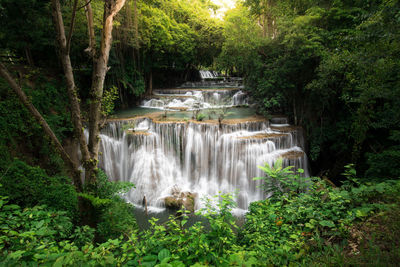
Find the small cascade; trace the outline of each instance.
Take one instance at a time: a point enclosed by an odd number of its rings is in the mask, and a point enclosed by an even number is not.
[[[199,72],[199,76],[200,80],[198,81],[189,81],[184,83],[179,87],[182,88],[243,88],[243,79],[239,77],[226,77],[215,71],[205,70],[200,70]]]
[[[197,109],[229,107],[248,104],[248,95],[241,90],[236,88],[231,88],[227,89],[205,89],[201,90],[187,89],[174,89],[154,90],[154,94],[151,99],[143,100],[142,107],[162,109],[173,110],[190,110]]]
[[[215,79],[221,76],[220,74],[215,71],[204,70],[200,70],[199,72],[201,79]]]
[[[248,104],[248,95],[240,90],[232,97],[232,106],[235,106]]]
[[[274,119],[270,122],[261,120],[249,121],[239,121],[219,124],[215,123],[201,123],[194,121],[160,122],[146,118],[108,122],[101,135],[101,144],[100,167],[104,169],[110,178],[117,181],[128,181],[133,183],[137,186],[127,194],[127,199],[140,206],[145,195],[149,206],[159,208],[164,206],[164,199],[177,191],[190,192],[195,198],[195,208],[201,208],[201,199],[206,196],[211,196],[221,193],[232,193],[237,192],[236,200],[240,209],[247,209],[250,202],[262,199],[266,197],[259,187],[262,181],[253,181],[253,177],[264,176],[263,172],[257,168],[258,165],[273,164],[279,157],[283,157],[285,166],[291,165],[305,169],[307,177],[307,159],[303,149],[303,139],[301,129],[294,127],[286,126],[287,121]]]

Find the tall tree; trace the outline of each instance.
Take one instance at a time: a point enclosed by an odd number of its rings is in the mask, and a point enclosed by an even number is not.
[[[90,5],[90,1],[86,1],[85,8],[88,21],[89,45],[88,53],[93,57],[93,64],[92,83],[90,91],[91,96],[89,118],[89,142],[87,143],[85,138],[78,94],[78,89],[76,85],[70,57],[70,50],[73,28],[78,1],[74,1],[71,21],[68,35],[66,35],[61,8],[60,0],[52,0],[51,2],[53,19],[57,35],[57,41],[59,52],[59,57],[63,67],[70,107],[72,121],[75,135],[79,143],[82,156],[81,162],[85,169],[85,184],[92,184],[96,182],[98,156],[99,150],[99,136],[101,124],[101,104],[103,93],[104,81],[108,68],[107,67],[112,40],[113,21],[115,16],[125,4],[125,0],[105,0],[104,7],[100,48],[96,50],[93,21],[93,13]],[[61,156],[69,173],[73,177],[73,181],[77,191],[82,191],[82,185],[77,164],[73,163],[57,138],[53,131],[47,124],[44,118],[33,105],[23,91],[21,87],[9,73],[4,65],[0,63],[0,75],[9,83],[11,87],[17,94],[22,102],[42,127],[46,136],[48,136]]]

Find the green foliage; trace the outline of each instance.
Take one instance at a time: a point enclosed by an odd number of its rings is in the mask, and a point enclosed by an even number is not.
[[[128,182],[113,182],[109,181],[107,175],[100,169],[98,173],[96,186],[91,185],[86,188],[84,193],[78,195],[90,202],[93,210],[89,211],[95,213],[97,218],[96,225],[97,223],[97,239],[104,241],[111,238],[117,238],[122,235],[126,236],[137,228],[136,221],[133,214],[133,206],[121,198],[121,196],[129,191],[134,185]]]
[[[129,233],[137,228],[136,220],[133,214],[133,207],[131,204],[127,203],[122,200],[114,200],[109,204],[104,207],[101,212],[100,221],[97,226],[98,235],[101,240],[106,240],[112,238],[116,238],[122,235],[128,235]]]
[[[0,189],[0,195],[7,196],[10,202],[24,207],[33,207],[37,205],[46,205],[54,210],[65,211],[68,216],[76,219],[78,210],[78,201],[76,192],[68,177],[60,176],[51,177],[46,174],[44,170],[38,167],[31,167],[21,160],[15,159],[8,167],[6,171],[0,175],[0,182],[3,186]]]
[[[204,121],[202,120],[206,118],[206,114],[202,113],[198,113],[196,117],[196,120],[199,121]]]
[[[400,192],[400,182],[390,181],[383,183],[376,183],[360,184],[355,187],[333,188],[318,178],[313,178],[307,182],[307,191],[299,194],[285,194],[275,199],[273,198],[251,203],[249,212],[246,216],[246,222],[239,234],[239,239],[245,248],[257,252],[257,258],[266,264],[281,265],[287,265],[291,262],[306,262],[309,254],[323,252],[324,243],[334,239],[338,241],[348,239],[350,230],[353,225],[390,208],[391,203],[397,199]],[[278,174],[282,174],[283,169],[266,167],[266,172],[273,177]],[[293,185],[287,185],[296,189],[296,181],[289,179],[285,181],[293,181]],[[354,171],[349,165],[349,174]],[[293,175],[288,172],[288,176]],[[283,175],[278,177],[283,179]]]
[[[319,178],[312,178],[308,183],[307,193],[291,194],[284,194],[279,201],[264,200],[252,203],[243,227],[239,229],[235,225],[232,209],[235,205],[232,196],[223,194],[205,202],[205,206],[199,213],[206,219],[207,223],[198,222],[191,226],[187,226],[187,211],[181,211],[179,217],[171,216],[167,222],[159,225],[154,218],[150,220],[150,229],[140,232],[134,231],[96,245],[92,244],[94,230],[86,226],[73,229],[70,220],[63,213],[51,211],[44,207],[37,207],[22,210],[19,206],[8,204],[5,197],[0,198],[0,230],[2,234],[0,240],[0,260],[10,266],[17,263],[50,264],[68,266],[116,266],[120,265],[141,266],[250,266],[311,264],[323,261],[327,264],[344,261],[338,255],[343,248],[340,241],[349,238],[351,229],[358,224],[363,225],[367,219],[380,216],[397,202],[400,191],[400,183],[395,181],[373,184],[364,184],[346,189],[332,188]],[[105,224],[119,224],[118,219]],[[326,246],[327,242],[335,242],[335,246]],[[124,220],[125,214],[117,218]]]
[[[113,86],[107,90],[104,91],[102,101],[102,113],[105,117],[106,116],[110,114],[114,111],[114,102],[118,97],[118,88],[114,86]]]
[[[305,178],[300,175],[305,172],[302,168],[297,170],[298,174],[294,174],[291,170],[294,166],[289,166],[285,168],[282,167],[283,159],[279,157],[276,161],[273,167],[271,167],[266,163],[264,167],[259,165],[258,168],[264,171],[266,175],[263,177],[257,177],[252,180],[263,180],[264,182],[261,187],[262,187],[265,193],[269,196],[271,200],[278,200],[285,194],[298,194],[304,192],[307,186],[307,182]]]
[[[92,243],[93,243],[95,231],[95,229],[88,227],[90,226],[85,225],[81,227],[79,227],[79,226],[75,228],[74,232],[71,236],[72,241],[80,248],[84,246],[85,245],[89,245]]]
[[[0,79],[0,111],[0,146],[3,152],[0,157],[0,168],[6,169],[8,165],[12,162],[14,157],[20,158],[34,165],[39,165],[48,170],[52,174],[57,174],[61,168],[62,164],[60,157],[54,151],[46,138],[44,138],[42,130],[39,125],[20,102],[18,98],[5,81]],[[72,134],[72,128],[69,117],[66,112],[66,95],[57,82],[52,79],[48,80],[41,74],[37,74],[37,71],[27,68],[21,73],[33,73],[29,83],[34,82],[35,86],[24,88],[31,97],[32,101],[45,118],[59,139],[64,139]],[[20,83],[25,84],[25,80],[23,78]]]
[[[226,39],[217,63],[220,68],[242,74],[245,78],[246,88],[256,101],[260,114],[287,114],[294,123],[304,126],[309,143],[310,158],[315,169],[326,170],[329,177],[338,180],[346,162],[355,162],[359,173],[370,178],[381,179],[385,177],[397,180],[400,167],[397,159],[399,147],[392,134],[399,130],[399,76],[397,70],[399,66],[399,37],[398,16],[400,8],[398,1],[269,1],[247,0],[228,13],[225,19],[224,32]]]
[[[8,265],[13,265],[19,262],[31,262],[46,258],[46,252],[45,248],[55,242],[60,241],[68,237],[71,233],[73,225],[65,212],[56,211],[52,211],[43,206],[36,206],[32,208],[21,209],[20,205],[8,204],[8,198],[2,196],[0,199],[0,218],[1,230],[0,247],[1,253],[0,257],[2,262]]]

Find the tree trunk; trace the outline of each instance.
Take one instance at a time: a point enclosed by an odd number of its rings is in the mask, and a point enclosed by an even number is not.
[[[59,48],[59,55],[62,65],[67,85],[67,91],[70,104],[71,119],[74,127],[74,133],[79,142],[82,156],[81,160],[85,169],[85,184],[87,181],[91,183],[96,180],[99,143],[99,137],[101,106],[101,101],[103,94],[104,81],[107,70],[107,66],[112,38],[113,18],[124,5],[125,0],[106,0],[104,8],[103,25],[103,29],[99,54],[93,60],[94,65],[92,79],[92,86],[91,91],[92,99],[90,107],[89,122],[89,145],[87,144],[84,132],[77,89],[75,84],[73,70],[69,54],[69,43],[72,36],[73,24],[67,39],[65,34],[65,30],[61,10],[60,0],[51,0],[53,18],[57,36],[57,41]],[[17,94],[22,102],[42,127],[45,133],[53,143],[56,149],[60,154],[72,178],[78,192],[82,191],[82,183],[78,166],[71,159],[45,120],[32,104],[19,86],[7,71],[4,65],[0,63],[0,75],[6,79],[6,80]],[[89,50],[91,55],[95,55],[95,44],[93,22],[93,14],[91,11],[90,0],[86,0],[86,5],[85,7],[88,20],[89,30]],[[75,0],[74,5],[75,10],[77,6]],[[74,23],[74,15],[71,22]]]
[[[108,70],[107,64],[112,43],[112,33],[114,17],[124,5],[125,0],[107,0],[104,5],[103,24],[101,43],[99,52],[93,60],[94,67],[92,76],[91,99],[89,117],[89,150],[91,154],[92,161],[91,164],[94,168],[89,168],[86,173],[86,178],[89,183],[93,183],[95,181],[97,172],[97,164],[100,136],[99,138],[100,128],[101,102],[103,94],[105,76]]]
[[[82,162],[85,167],[90,161],[90,156],[84,132],[82,123],[80,107],[77,89],[75,85],[74,78],[73,70],[67,46],[67,40],[65,35],[65,31],[63,21],[60,4],[59,0],[52,0],[52,13],[57,35],[57,39],[59,48],[59,56],[62,63],[63,69],[67,84],[67,92],[70,104],[71,116],[71,120],[73,124],[74,128],[74,133],[79,142],[82,156]]]

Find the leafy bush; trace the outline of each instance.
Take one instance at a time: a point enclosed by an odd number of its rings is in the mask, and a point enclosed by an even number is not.
[[[279,265],[286,265],[292,262],[300,262],[305,261],[307,256],[314,250],[322,251],[325,243],[331,244],[334,240],[338,244],[340,240],[344,240],[349,236],[351,227],[356,223],[364,220],[374,214],[384,211],[391,206],[385,202],[394,202],[400,191],[400,183],[396,181],[389,181],[382,183],[376,183],[358,184],[341,188],[333,188],[324,181],[318,178],[312,178],[307,183],[307,188],[306,192],[299,190],[298,175],[294,176],[291,172],[287,173],[288,169],[282,169],[279,163],[274,167],[264,166],[267,177],[280,180],[280,185],[275,184],[280,193],[268,199],[251,203],[249,212],[246,216],[246,222],[239,234],[239,243],[248,250],[256,252],[257,258],[266,264]],[[350,165],[347,175],[357,181],[352,175],[356,174]]]
[[[95,223],[97,226],[97,237],[101,242],[111,238],[116,238],[122,235],[127,235],[138,227],[133,213],[133,206],[121,198],[121,194],[123,194],[130,190],[134,185],[128,182],[113,182],[109,181],[107,175],[101,170],[99,170],[95,187],[86,188],[84,193],[80,193],[79,195],[90,202],[93,210],[89,211],[94,213],[97,220]]]
[[[275,200],[281,197],[285,194],[296,194],[305,191],[307,184],[306,179],[300,175],[305,172],[302,168],[297,170],[298,174],[295,174],[291,169],[295,167],[289,166],[285,168],[282,167],[283,159],[279,158],[272,167],[267,164],[263,167],[264,166],[258,166],[258,168],[264,171],[266,175],[263,177],[256,177],[252,180],[264,180],[264,182],[261,186],[265,192],[271,199]]]
[[[342,255],[346,242],[352,238],[354,228],[374,218],[379,218],[394,206],[396,211],[391,217],[398,215],[398,205],[390,204],[399,202],[400,181],[388,181],[381,183],[360,183],[352,165],[348,165],[345,175],[351,180],[340,188],[335,188],[319,178],[309,178],[304,186],[305,179],[286,168],[281,168],[279,161],[274,167],[264,166],[268,179],[276,179],[279,192],[269,199],[251,203],[244,226],[240,229],[235,225],[235,220],[231,212],[235,205],[231,195],[223,194],[212,199],[205,200],[205,207],[196,214],[205,218],[206,222],[200,221],[188,227],[188,211],[181,211],[163,224],[159,224],[155,218],[150,220],[150,228],[142,232],[138,232],[130,206],[121,199],[117,192],[125,192],[133,185],[109,182],[105,174],[100,170],[96,189],[80,195],[91,202],[98,216],[96,238],[104,243],[93,244],[95,229],[86,226],[73,228],[71,221],[64,212],[56,211],[44,206],[23,209],[17,205],[8,203],[8,197],[0,197],[0,261],[6,265],[24,265],[103,266],[117,266],[121,265],[134,266],[245,266],[325,264],[344,264],[345,260]],[[382,259],[396,260],[396,257],[383,254]],[[384,239],[386,245],[392,239]],[[393,229],[398,229],[397,223]]]
[[[1,177],[0,182],[4,186],[0,187],[0,195],[8,196],[10,202],[21,206],[22,207],[32,207],[36,205],[46,205],[56,210],[62,211],[66,211],[71,218],[76,218],[78,211],[78,201],[76,192],[68,177],[60,176],[49,177],[44,170],[38,167],[33,167],[20,160],[15,159]]]
[[[27,208],[23,209],[19,206],[14,204],[8,204],[8,197],[0,196],[0,248],[0,260],[10,266],[23,261],[27,262],[38,261],[47,257],[39,252],[45,253],[44,248],[64,239],[68,238],[72,231],[73,225],[69,217],[67,217],[65,212],[57,211],[53,211],[43,206],[36,206],[32,208]]]

